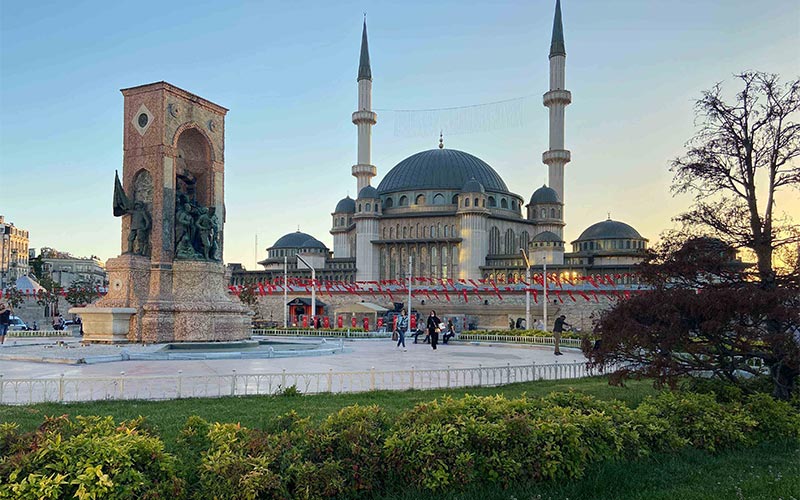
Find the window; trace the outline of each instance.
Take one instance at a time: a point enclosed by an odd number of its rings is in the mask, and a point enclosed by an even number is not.
[[[407,196],[404,195],[400,197],[398,205],[401,206],[408,206],[408,200]]]
[[[393,198],[389,197],[385,199],[384,206],[387,208],[392,208],[394,203],[393,200]]]
[[[513,199],[511,204],[512,210],[517,210],[517,202],[514,200]]]
[[[504,254],[516,254],[518,249],[517,249],[515,236],[512,229],[507,229],[505,236],[505,249]]]
[[[471,206],[470,205],[470,200],[469,198],[465,198],[464,202],[464,206],[467,207]]]
[[[360,202],[358,206],[358,211],[361,212],[362,210],[362,206]]]
[[[425,196],[422,194],[421,194],[417,196],[415,202],[416,205],[424,205],[425,203]]]
[[[546,217],[547,219],[547,212],[545,208],[541,209],[541,218],[545,219]]]
[[[500,254],[500,235],[498,227],[492,227],[489,232],[489,254]]]
[[[406,237],[407,239],[407,227],[404,226],[402,232],[404,240]]]
[[[489,202],[489,207],[494,208],[492,207],[496,207],[496,201],[494,197],[493,196],[489,196],[488,200]]]
[[[507,199],[503,198],[502,200],[501,198],[501,208],[506,209],[508,208],[508,203]]]
[[[371,203],[366,203],[365,208],[366,206],[366,212],[370,212],[372,209]]]
[[[438,193],[434,196],[433,200],[433,204],[436,205],[443,205],[445,204],[445,200],[444,195],[440,194],[442,193]]]
[[[458,203],[458,195],[453,195],[451,203],[455,205],[459,204]]]
[[[477,198],[474,198],[474,205],[475,207],[479,207],[479,198],[475,197]]]
[[[551,218],[556,218],[556,212],[555,208],[551,208],[550,210],[551,214]]]

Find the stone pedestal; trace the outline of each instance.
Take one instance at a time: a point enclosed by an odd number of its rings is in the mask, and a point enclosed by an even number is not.
[[[125,343],[129,341],[128,336],[131,316],[138,311],[134,308],[92,307],[78,307],[69,309],[70,314],[77,314],[81,317],[84,333],[83,340],[87,342],[100,343]]]

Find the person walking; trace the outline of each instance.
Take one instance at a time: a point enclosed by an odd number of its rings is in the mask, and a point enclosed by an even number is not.
[[[398,337],[397,348],[399,349],[401,345],[404,352],[407,351],[405,343],[405,335],[408,328],[408,323],[409,319],[405,309],[403,309],[397,323],[397,329]]]
[[[4,303],[0,303],[0,345],[4,344],[5,338],[11,322],[10,318],[12,310],[9,305],[9,308]]]
[[[447,344],[449,339],[455,336],[454,324],[451,317],[446,320],[446,329],[443,333],[443,344]]]
[[[435,350],[437,349],[438,339],[440,331],[440,325],[441,321],[436,315],[435,310],[431,310],[427,323],[428,336],[430,337],[431,345],[432,349]]]
[[[562,333],[565,327],[571,328],[571,325],[565,322],[566,316],[562,315],[555,320],[554,325],[553,333],[554,339],[554,355],[560,355],[564,354],[560,352],[560,342]]]

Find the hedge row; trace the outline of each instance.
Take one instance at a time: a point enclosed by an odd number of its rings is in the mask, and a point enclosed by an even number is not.
[[[618,401],[604,401],[579,393],[554,393],[541,399],[466,396],[421,403],[392,421],[379,406],[348,406],[316,425],[292,411],[274,420],[268,428],[256,430],[229,423],[210,423],[198,417],[190,417],[179,438],[176,455],[165,453],[163,443],[141,418],[116,425],[110,417],[50,418],[37,431],[21,435],[13,424],[0,424],[0,498],[151,498],[249,499],[362,497],[410,485],[434,492],[457,490],[481,481],[505,485],[526,481],[559,480],[581,477],[587,466],[597,461],[629,459],[692,447],[712,452],[732,446],[752,444],[761,439],[800,439],[800,417],[792,406],[761,394],[722,404],[711,394],[664,392],[633,409]]]

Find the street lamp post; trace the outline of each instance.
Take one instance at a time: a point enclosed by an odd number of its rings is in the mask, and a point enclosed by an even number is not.
[[[548,331],[547,315],[548,297],[548,281],[546,263],[547,258],[545,253],[542,255],[543,267],[543,289],[544,293],[543,308],[543,319],[544,327],[545,331]]]
[[[284,319],[283,323],[285,328],[289,327],[288,326],[288,319],[287,290],[287,280],[288,276],[287,261],[287,256],[284,256],[284,270],[283,293],[283,315]]]
[[[412,283],[412,257],[413,256],[409,255],[408,270],[408,298],[407,321],[407,330],[406,335],[410,337],[411,333],[411,322],[410,320],[412,312],[412,303],[411,305],[412,295],[411,291]]]
[[[312,311],[312,328],[316,328],[316,323],[315,319],[316,313],[316,289],[315,282],[316,284],[315,273],[315,269],[304,259],[298,254],[297,258],[310,268],[312,273],[312,305],[311,303]]]
[[[526,329],[531,329],[530,297],[531,281],[531,267],[530,262],[524,248],[520,248],[523,257],[526,265],[526,280],[527,284],[526,289]]]

